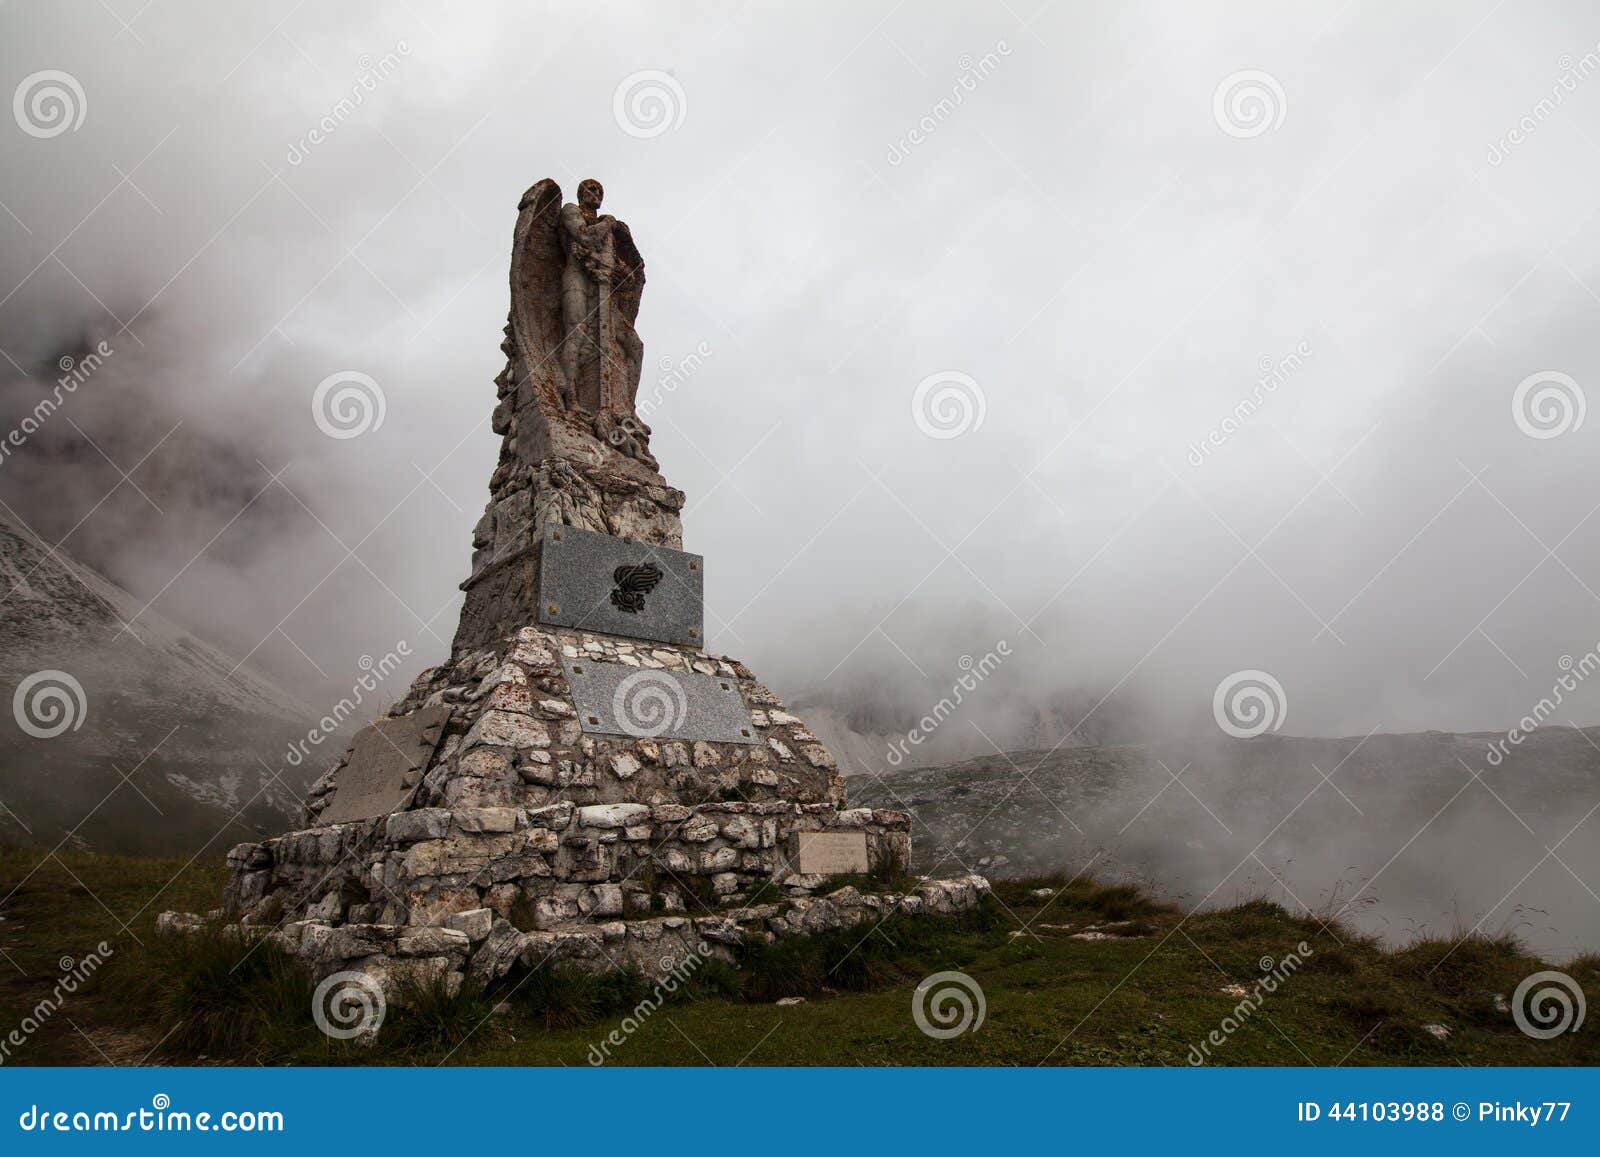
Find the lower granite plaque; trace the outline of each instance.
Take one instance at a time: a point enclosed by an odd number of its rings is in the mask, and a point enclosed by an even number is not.
[[[333,798],[317,821],[324,824],[355,821],[386,815],[404,806],[417,788],[450,714],[449,706],[426,707],[405,716],[381,719],[358,731],[348,763],[336,773]]]
[[[749,744],[759,743],[748,710],[734,678],[581,659],[562,659],[564,669],[583,732],[643,738]]]
[[[818,874],[829,875],[869,872],[866,833],[861,831],[821,832],[798,832],[798,872],[803,875]]]
[[[622,636],[698,647],[703,645],[703,557],[683,551],[568,527],[545,526],[540,548],[538,620],[543,623]]]

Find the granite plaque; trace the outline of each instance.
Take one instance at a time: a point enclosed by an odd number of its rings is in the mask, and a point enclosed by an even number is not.
[[[538,618],[541,623],[627,637],[699,647],[703,645],[703,556],[569,527],[544,527],[540,553]]]
[[[450,707],[444,705],[423,708],[403,717],[380,719],[358,731],[348,763],[335,776],[335,788],[331,801],[318,818],[320,824],[347,822],[383,816],[402,808],[415,792],[450,714]]]
[[[869,871],[866,833],[861,831],[819,832],[798,832],[798,872],[803,875],[864,873]]]
[[[736,679],[693,672],[659,670],[611,662],[563,658],[563,666],[583,732],[659,739],[751,744],[760,743]]]

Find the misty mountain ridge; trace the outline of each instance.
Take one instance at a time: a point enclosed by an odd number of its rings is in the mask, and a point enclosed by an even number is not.
[[[1600,909],[1589,884],[1600,875],[1600,830],[1591,814],[1600,808],[1600,729],[1548,726],[1531,734],[1493,767],[1486,754],[1503,733],[1425,733],[1337,738],[1261,737],[1245,740],[1216,736],[992,754],[955,764],[853,778],[852,804],[909,810],[919,835],[913,852],[918,871],[969,868],[999,877],[1086,869],[1097,878],[1135,880],[1184,903],[1214,905],[1264,893],[1288,908],[1340,915],[1361,930],[1394,943],[1420,933],[1512,930],[1538,949],[1558,958],[1600,948]]]
[[[225,653],[146,607],[144,602],[94,570],[49,548],[24,528],[0,522],[0,682],[13,710],[0,731],[0,834],[10,841],[52,846],[62,841],[99,850],[168,852],[220,847],[287,826],[315,766],[285,769],[282,757],[290,741],[303,738],[315,712],[288,692],[242,668]]]

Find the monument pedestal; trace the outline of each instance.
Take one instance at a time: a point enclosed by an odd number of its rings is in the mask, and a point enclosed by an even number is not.
[[[988,888],[980,881],[924,883],[907,895],[869,895],[837,878],[904,880],[911,856],[910,817],[897,811],[846,808],[843,783],[827,750],[742,664],[699,649],[533,625],[420,676],[391,719],[368,725],[348,754],[312,788],[306,829],[232,850],[227,919],[268,930],[323,972],[407,957],[403,946],[452,959],[428,967],[492,978],[549,954],[606,967],[638,963],[663,936],[732,946],[748,935],[775,937],[825,930],[898,912],[954,911],[977,904]],[[438,738],[413,787],[404,788],[417,769],[372,737],[405,720],[425,722],[405,733]],[[602,706],[574,692],[575,681],[609,667],[624,673]],[[700,679],[725,696],[711,704],[681,689]],[[740,703],[744,737],[727,734],[727,700]],[[718,711],[723,735],[689,739]],[[381,813],[348,819],[351,806]],[[395,790],[373,790],[385,773]],[[423,928],[465,936],[422,936]]]
[[[487,508],[474,532],[472,570],[450,662],[423,672],[388,717],[369,725],[308,794],[305,829],[232,849],[223,918],[280,942],[319,976],[354,969],[373,975],[394,1000],[412,978],[458,987],[467,974],[490,983],[513,969],[560,961],[597,969],[635,965],[657,975],[696,952],[729,955],[744,941],[816,933],[895,916],[961,912],[982,902],[990,887],[980,876],[905,884],[911,857],[911,817],[896,811],[847,808],[844,781],[826,747],[740,662],[704,650],[703,557],[680,550],[682,494],[665,483],[648,448],[649,430],[632,414],[643,348],[634,331],[644,268],[625,225],[598,213],[598,186],[586,182],[575,207],[547,180],[527,191],[520,206],[512,265],[512,306],[493,428],[504,437]],[[160,925],[182,933],[200,919],[167,912]],[[577,304],[608,312],[594,328]]]

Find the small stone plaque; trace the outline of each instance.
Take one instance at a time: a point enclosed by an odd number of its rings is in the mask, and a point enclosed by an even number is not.
[[[450,707],[444,705],[423,708],[403,717],[380,719],[358,731],[348,763],[335,776],[335,789],[331,801],[318,818],[320,824],[348,822],[386,815],[404,806],[415,792],[450,714]]]
[[[541,623],[627,637],[699,647],[704,643],[703,614],[703,556],[568,527],[545,526],[541,537],[538,618]]]
[[[620,663],[563,658],[563,666],[583,732],[657,739],[753,744],[760,743],[736,679],[690,672],[635,667]]]
[[[836,832],[798,832],[798,872],[803,875],[816,874],[832,875],[869,872],[866,832],[858,831]]]

